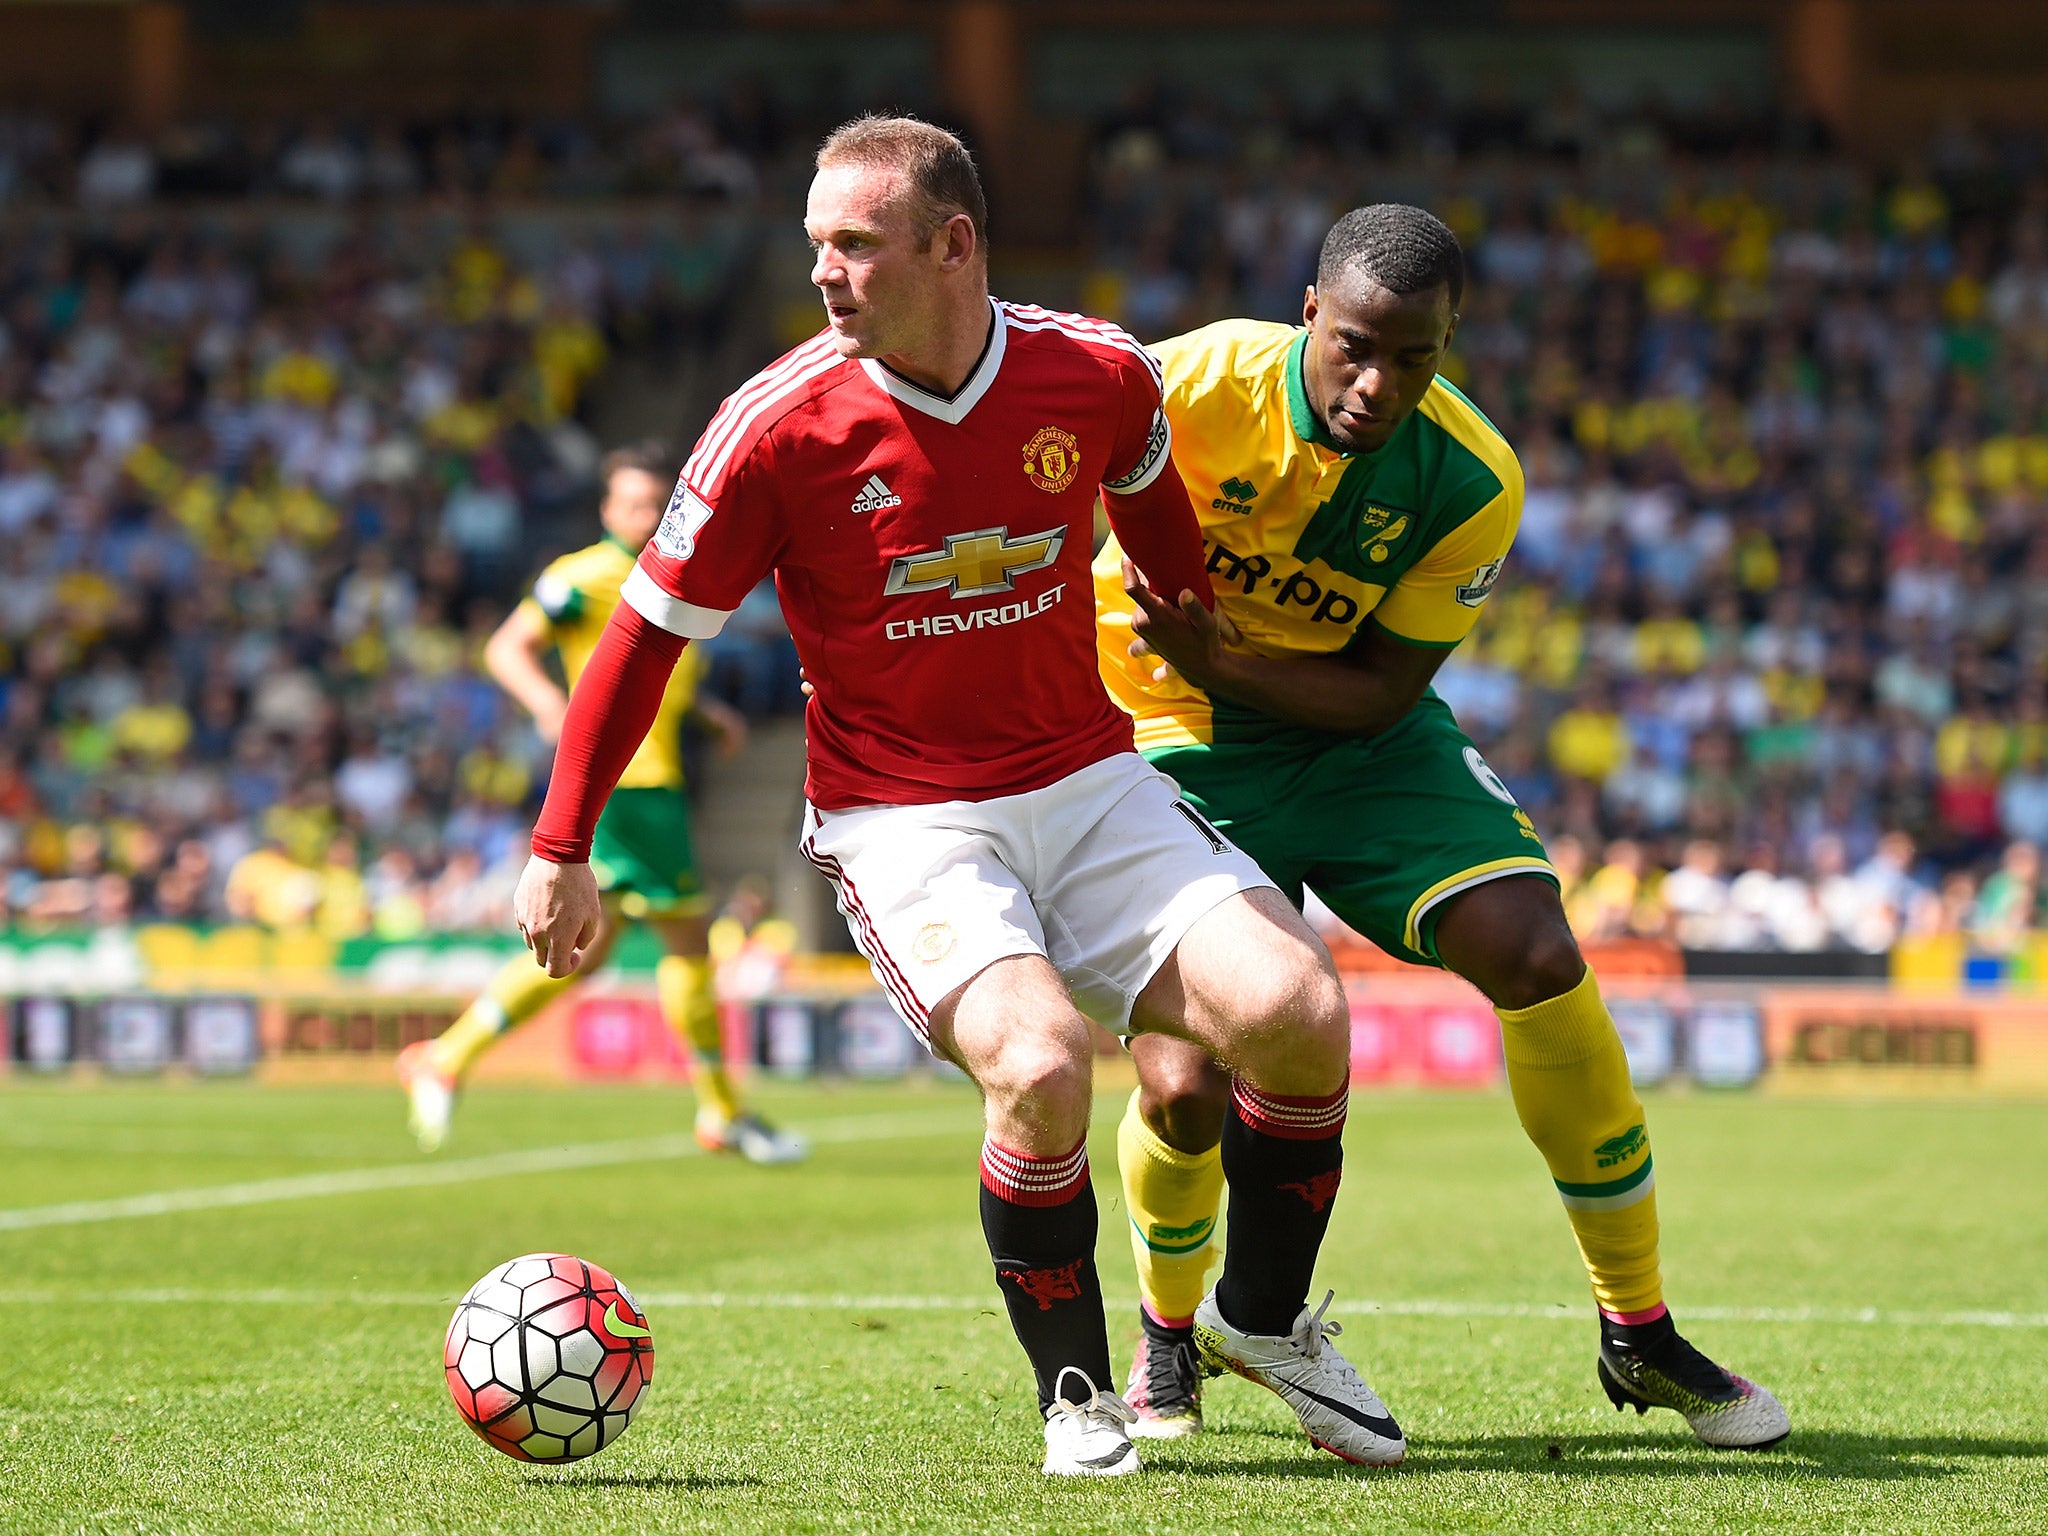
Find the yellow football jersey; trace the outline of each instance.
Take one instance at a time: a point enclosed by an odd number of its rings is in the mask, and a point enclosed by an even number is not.
[[[1233,319],[1158,344],[1175,459],[1201,521],[1209,572],[1221,607],[1251,650],[1267,655],[1342,653],[1369,621],[1406,643],[1449,650],[1465,638],[1499,573],[1520,519],[1524,481],[1512,450],[1492,424],[1455,388],[1440,378],[1384,448],[1350,455],[1335,448],[1308,403],[1301,372],[1305,329]],[[1280,724],[1197,689],[1175,674],[1153,683],[1154,663],[1130,658],[1130,603],[1121,585],[1121,550],[1112,536],[1093,565],[1100,668],[1111,696],[1135,718],[1139,750],[1262,737]]]
[[[546,621],[550,637],[558,650],[569,685],[573,688],[620,600],[620,586],[634,568],[637,557],[623,545],[609,538],[556,559],[539,575],[526,602]],[[683,718],[694,700],[705,657],[700,646],[687,646],[671,676],[652,727],[618,781],[623,788],[680,788],[685,783],[680,738]]]

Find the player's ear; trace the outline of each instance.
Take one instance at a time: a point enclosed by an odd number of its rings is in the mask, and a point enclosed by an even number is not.
[[[963,212],[954,215],[945,221],[936,233],[936,244],[939,251],[941,269],[947,272],[959,271],[972,262],[979,249],[977,235],[972,218]]]
[[[1307,328],[1313,328],[1319,309],[1316,287],[1312,284],[1306,287],[1305,291],[1303,311],[1303,325]]]

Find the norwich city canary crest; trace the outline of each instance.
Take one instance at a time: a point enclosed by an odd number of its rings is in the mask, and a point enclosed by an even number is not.
[[[1368,505],[1361,515],[1362,527],[1360,545],[1362,551],[1371,562],[1382,563],[1388,558],[1391,545],[1398,540],[1408,531],[1411,519],[1407,514],[1395,515],[1386,509]]]

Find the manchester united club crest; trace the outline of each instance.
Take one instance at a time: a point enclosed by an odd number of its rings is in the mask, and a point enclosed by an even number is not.
[[[956,935],[951,925],[943,921],[925,924],[916,934],[911,947],[913,955],[920,963],[933,964],[945,958],[955,947]]]
[[[1073,434],[1055,426],[1047,426],[1040,429],[1023,449],[1023,469],[1028,479],[1040,490],[1054,494],[1065,491],[1075,480],[1080,464],[1077,438]]]

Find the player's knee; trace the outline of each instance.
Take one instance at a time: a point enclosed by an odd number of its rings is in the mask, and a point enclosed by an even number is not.
[[[1315,1062],[1340,1082],[1348,1077],[1350,1054],[1350,1029],[1349,1006],[1341,984],[1334,974],[1318,968],[1307,998],[1300,1027],[1303,1059]]]
[[[1139,1079],[1139,1112],[1152,1132],[1169,1146],[1184,1153],[1201,1153],[1217,1143],[1228,1106],[1229,1077],[1204,1055],[1176,1052],[1171,1061],[1146,1066]]]
[[[1577,986],[1584,976],[1586,964],[1575,938],[1560,917],[1558,921],[1534,925],[1518,936],[1512,966],[1505,967],[1497,983],[1497,1005],[1512,1010],[1525,1009],[1564,995]]]
[[[1084,1130],[1092,1091],[1093,1062],[1086,1048],[1062,1037],[1036,1036],[1011,1040],[982,1071],[980,1085],[987,1097],[1010,1119],[1056,1130]]]
[[[1304,947],[1295,964],[1268,968],[1262,975],[1243,978],[1240,1002],[1245,1065],[1270,1067],[1284,1062],[1294,1074],[1340,1082],[1349,1058],[1348,1009],[1339,980]],[[1327,1085],[1321,1088],[1285,1091],[1327,1091]]]

